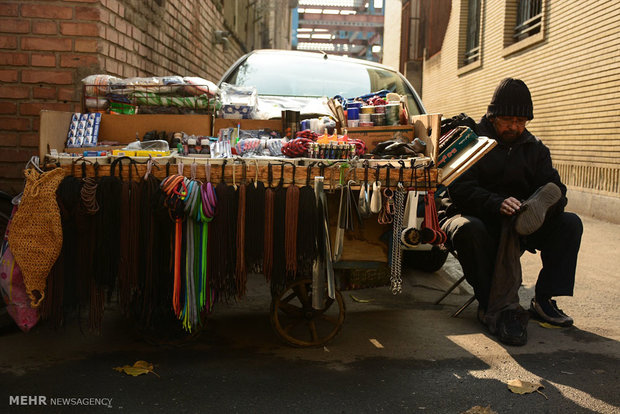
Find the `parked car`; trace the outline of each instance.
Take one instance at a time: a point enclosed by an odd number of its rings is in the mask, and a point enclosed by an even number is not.
[[[317,105],[325,108],[320,99],[336,97],[353,98],[382,90],[393,92],[406,96],[410,114],[415,115],[427,113],[416,91],[402,74],[384,65],[369,61],[326,54],[319,52],[308,52],[284,50],[257,50],[246,54],[230,67],[219,82],[220,86],[224,83],[240,86],[251,86],[256,87],[260,102],[260,109],[266,111],[273,109],[271,117],[280,117],[280,109],[295,109],[290,106],[298,106],[303,115],[318,112]]]
[[[309,52],[282,50],[257,50],[244,55],[228,69],[219,82],[220,87],[225,83],[236,86],[255,87],[259,98],[259,108],[262,112],[271,114],[267,118],[280,118],[282,109],[299,109],[302,115],[329,114],[329,109],[326,105],[326,98],[340,96],[346,99],[365,95],[382,90],[393,92],[406,97],[410,115],[426,114],[425,109],[419,96],[413,87],[402,74],[387,66],[373,62],[363,60],[330,55],[320,52]],[[437,246],[421,245],[418,249],[404,251],[403,264],[429,272],[434,272],[442,267],[448,255],[448,251]]]

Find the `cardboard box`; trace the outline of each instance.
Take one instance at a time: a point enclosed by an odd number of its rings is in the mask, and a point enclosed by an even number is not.
[[[270,129],[282,133],[282,123],[281,119],[271,120],[243,119],[233,119],[215,118],[214,121],[213,132],[213,136],[217,136],[220,129],[229,128],[235,128],[239,125],[242,130],[247,130]]]
[[[213,115],[174,115],[162,114],[126,115],[102,114],[100,123],[98,141],[114,141],[119,142],[121,147],[128,143],[135,141],[137,136],[141,139],[146,132],[154,130],[172,132],[184,132],[188,134],[212,136]],[[39,153],[41,160],[54,148],[60,153],[64,151],[72,115],[72,112],[49,111],[40,111],[40,132]],[[82,150],[95,150],[99,148],[109,149],[109,147],[89,147]],[[76,152],[81,148],[72,148],[71,152]]]

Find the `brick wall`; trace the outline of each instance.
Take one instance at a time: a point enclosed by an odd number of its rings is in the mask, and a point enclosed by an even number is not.
[[[0,1],[0,189],[12,193],[17,192],[23,184],[22,170],[25,162],[38,152],[38,116],[41,109],[72,111],[78,107],[79,95],[76,86],[83,74],[99,70],[101,60],[97,54],[97,40],[99,32],[99,6],[97,0],[64,2],[60,1]]]
[[[38,116],[41,109],[72,111],[80,111],[81,87],[80,80],[90,74],[105,73],[122,77],[171,75],[198,76],[217,82],[229,66],[247,51],[262,47],[270,47],[280,37],[289,37],[283,28],[265,43],[260,35],[268,18],[261,18],[261,13],[267,13],[273,0],[261,0],[257,2],[246,0],[9,0],[0,0],[0,190],[16,194],[23,186],[22,170],[25,162],[38,152]],[[214,44],[214,30],[229,31],[228,44]],[[231,10],[235,11],[227,21],[223,15]]]

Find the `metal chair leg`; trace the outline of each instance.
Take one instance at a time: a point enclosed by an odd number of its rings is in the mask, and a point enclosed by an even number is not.
[[[458,317],[462,311],[463,311],[475,300],[476,300],[475,296],[472,296],[468,301],[463,304],[458,310],[451,315],[451,317]]]
[[[434,304],[437,305],[439,304],[461,283],[465,280],[465,276],[463,276],[451,286]]]

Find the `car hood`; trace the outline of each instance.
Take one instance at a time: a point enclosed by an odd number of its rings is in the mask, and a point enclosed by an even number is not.
[[[328,116],[333,117],[331,112],[327,104],[328,99],[325,97],[292,97],[270,96],[258,96],[258,118],[263,119],[268,119],[281,118],[283,110],[290,110],[299,111],[301,115],[305,118],[313,116]]]

